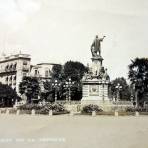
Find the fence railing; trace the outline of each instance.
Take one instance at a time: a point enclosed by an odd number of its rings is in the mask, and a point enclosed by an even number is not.
[[[73,105],[77,104],[81,104],[81,101],[70,101],[62,100],[58,100],[55,102],[62,104],[69,104]]]

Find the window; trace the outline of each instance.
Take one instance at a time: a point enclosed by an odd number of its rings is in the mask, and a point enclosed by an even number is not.
[[[13,85],[16,85],[16,76],[14,76],[13,79]]]
[[[12,76],[10,76],[9,81],[12,81]]]
[[[8,64],[5,68],[6,72],[7,71],[9,70],[9,66]]]
[[[16,62],[13,66],[13,69],[16,70],[17,64]]]
[[[35,75],[39,74],[38,73],[38,70],[35,70]]]
[[[16,76],[14,76],[13,80],[16,80]]]
[[[12,83],[12,76],[10,76],[9,80],[9,84],[11,87]]]
[[[27,76],[27,75],[24,71],[23,73],[23,77]]]
[[[8,78],[7,76],[5,82],[6,80],[6,84],[8,84]]]
[[[23,65],[27,65],[27,61],[23,61]]]
[[[45,72],[45,77],[48,77],[48,73],[49,74],[47,69]]]
[[[13,70],[13,65],[12,63],[9,67],[9,70]]]

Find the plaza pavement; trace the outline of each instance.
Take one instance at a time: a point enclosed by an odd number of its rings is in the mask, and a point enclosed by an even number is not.
[[[148,116],[142,116],[138,117],[128,116],[124,117],[98,116],[94,117],[90,116],[85,116],[81,115],[77,116],[61,115],[49,117],[50,116],[40,116],[22,115],[16,116],[18,115],[0,115],[0,148],[148,148]]]

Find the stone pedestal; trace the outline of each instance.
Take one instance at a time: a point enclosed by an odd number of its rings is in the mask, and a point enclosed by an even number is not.
[[[52,116],[53,115],[53,111],[51,109],[49,112],[49,116]]]
[[[102,63],[103,59],[101,56],[96,56],[98,57],[93,57],[91,58],[92,62],[92,67],[91,65],[92,70],[91,68],[92,73],[92,77],[93,75],[94,77],[99,75],[99,73],[102,67]]]
[[[83,96],[81,102],[83,104],[92,104],[103,105],[105,103],[109,103],[110,101],[108,95],[108,87],[109,81],[105,80],[93,79],[92,80],[88,80],[82,81],[83,87]]]

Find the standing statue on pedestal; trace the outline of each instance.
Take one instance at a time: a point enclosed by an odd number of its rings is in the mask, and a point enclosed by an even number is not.
[[[104,35],[103,38],[98,38],[98,35],[96,35],[96,37],[91,46],[92,57],[102,56],[101,55],[101,43],[105,37]],[[99,55],[96,53],[99,52]]]

